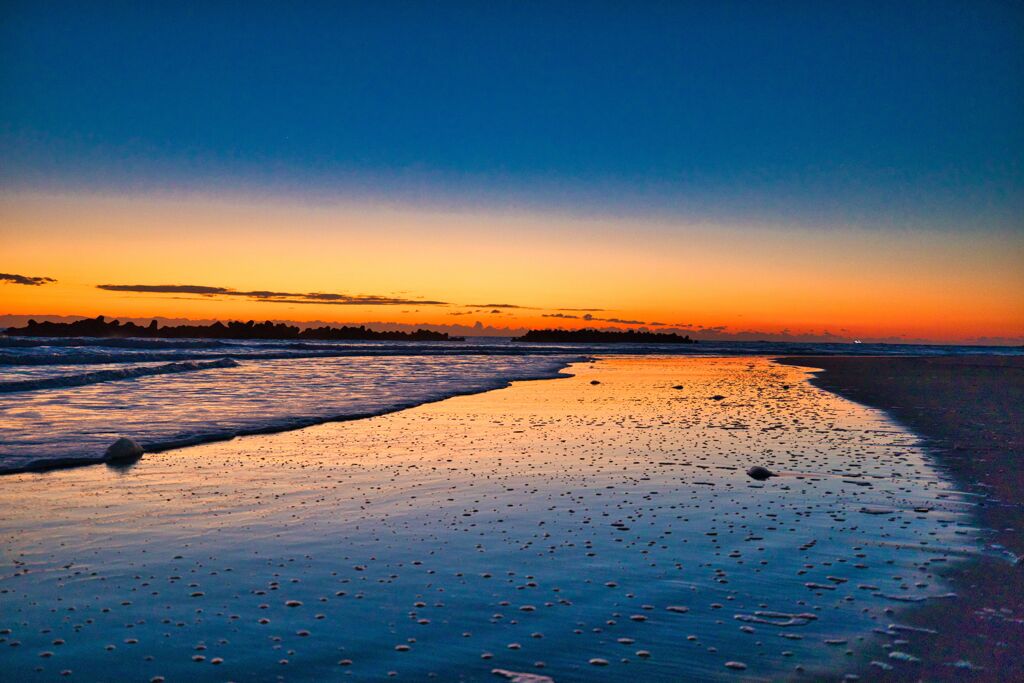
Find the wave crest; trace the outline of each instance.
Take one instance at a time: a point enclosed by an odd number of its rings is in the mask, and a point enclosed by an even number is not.
[[[205,362],[190,361],[170,363],[158,366],[146,366],[107,370],[71,375],[67,375],[31,380],[0,382],[0,393],[78,387],[103,382],[126,380],[147,376],[191,372],[214,369],[238,367],[239,363],[229,357],[217,360]]]

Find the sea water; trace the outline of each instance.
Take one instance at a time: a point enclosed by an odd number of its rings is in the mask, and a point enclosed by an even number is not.
[[[590,345],[518,344],[505,339],[474,338],[463,342],[318,342],[144,339],[42,338],[0,337],[0,471],[100,461],[109,445],[121,437],[132,438],[149,452],[244,434],[297,428],[320,422],[379,414],[457,395],[499,388],[511,381],[554,377],[569,361],[600,354],[762,355],[769,353],[819,353],[926,354],[979,352],[977,347],[928,347],[901,345],[794,344],[754,342],[704,343],[689,345]],[[988,352],[1016,352],[992,348]]]

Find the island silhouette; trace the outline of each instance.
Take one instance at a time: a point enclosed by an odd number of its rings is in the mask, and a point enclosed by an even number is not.
[[[297,326],[265,321],[261,323],[233,321],[226,323],[218,321],[208,325],[183,325],[159,327],[155,319],[147,327],[131,322],[122,323],[117,320],[106,321],[104,315],[93,318],[64,323],[29,320],[24,328],[11,327],[5,330],[6,335],[32,337],[175,338],[306,340],[338,341],[343,340],[420,341],[464,341],[463,337],[453,337],[446,333],[420,329],[411,332],[395,331],[376,331],[363,326],[322,327],[302,329]]]

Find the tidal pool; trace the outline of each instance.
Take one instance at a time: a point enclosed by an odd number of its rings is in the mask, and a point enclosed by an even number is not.
[[[888,638],[890,656],[878,664],[913,671],[915,651],[927,643],[899,626],[899,607],[923,600],[956,600],[932,569],[979,550],[968,499],[933,470],[919,440],[879,413],[810,386],[806,371],[758,358],[612,358],[570,366],[571,378],[514,383],[510,388],[442,401],[383,416],[152,454],[126,469],[101,466],[0,478],[0,670],[6,680],[167,681],[381,679],[495,680],[521,672],[563,681],[767,679],[853,670],[862,642]],[[782,474],[760,483],[745,475],[752,464]]]

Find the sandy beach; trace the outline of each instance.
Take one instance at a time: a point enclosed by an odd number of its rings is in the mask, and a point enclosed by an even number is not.
[[[19,680],[319,680],[341,676],[358,680],[497,680],[527,673],[555,680],[813,680],[882,674],[914,678],[934,656],[937,670],[960,671],[903,617],[909,607],[953,605],[958,599],[943,569],[988,553],[972,516],[975,502],[934,466],[919,439],[883,413],[811,386],[808,371],[759,358],[608,358],[570,366],[571,378],[518,382],[506,389],[459,397],[383,416],[150,454],[128,467],[99,466],[6,476],[0,498],[5,565],[0,590],[3,669]],[[754,464],[781,475],[757,482],[745,473]]]
[[[1018,654],[1024,650],[1024,566],[1018,558],[1024,556],[1024,370],[1024,357],[978,355],[974,356],[924,358],[884,357],[797,357],[781,359],[782,363],[823,369],[813,380],[814,384],[870,406],[880,408],[928,440],[928,450],[935,463],[956,480],[959,489],[977,494],[976,516],[985,528],[984,543],[992,549],[1005,549],[1004,558],[987,553],[943,572],[959,593],[959,599],[943,605],[913,610],[906,616],[909,623],[938,631],[929,638],[932,657],[922,664],[921,675],[924,679],[1024,680],[1024,664]],[[951,669],[941,661],[971,661],[980,670]]]

